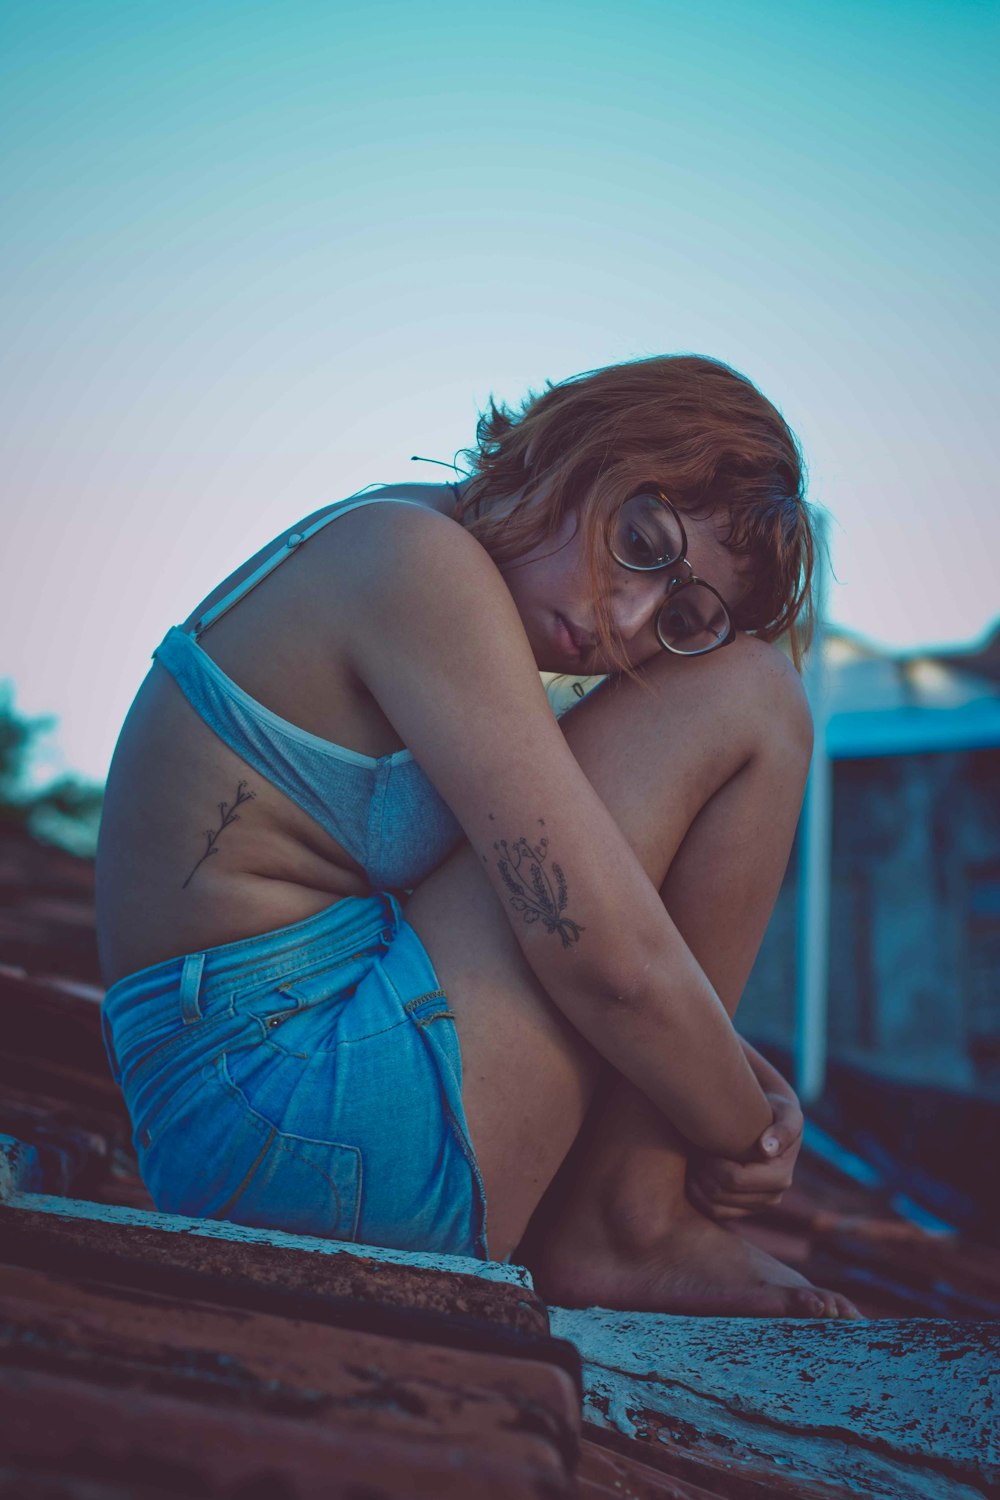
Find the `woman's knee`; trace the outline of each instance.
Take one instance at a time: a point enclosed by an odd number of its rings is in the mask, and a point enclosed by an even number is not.
[[[773,749],[808,766],[813,744],[812,716],[799,674],[778,646],[741,634],[731,646],[697,659],[663,653],[641,667],[637,680],[617,679],[579,704],[563,721],[569,740],[585,741],[595,731],[628,741],[646,732],[673,758],[679,741],[726,746],[735,758],[745,761]]]
[[[812,714],[801,677],[790,660],[777,645],[743,635],[735,645],[733,667],[738,676],[742,695],[741,712],[750,714],[765,748],[777,747],[784,753],[808,764],[812,754],[814,731]]]

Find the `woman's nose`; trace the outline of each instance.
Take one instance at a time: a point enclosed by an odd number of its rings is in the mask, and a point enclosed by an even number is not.
[[[651,627],[655,616],[666,596],[668,580],[665,576],[659,574],[655,580],[642,578],[638,575],[633,575],[635,582],[630,579],[625,586],[616,591],[614,602],[614,616],[617,629],[623,640],[630,641],[639,635],[647,626]]]

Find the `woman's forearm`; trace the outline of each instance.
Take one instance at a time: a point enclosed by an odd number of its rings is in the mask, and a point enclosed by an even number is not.
[[[755,1157],[759,1138],[773,1121],[773,1111],[725,1010],[706,980],[704,990],[694,986],[683,997],[676,989],[670,996],[670,1019],[655,1028],[663,1035],[660,1046],[643,1038],[638,1049],[641,1072],[654,1075],[658,1097],[650,1095],[678,1130],[698,1149],[742,1161]]]
[[[609,979],[610,964],[591,977],[590,1003],[582,1006],[578,988],[571,1017],[589,1041],[631,1082],[640,1088],[694,1147],[733,1160],[750,1159],[762,1132],[772,1123],[773,1112],[723,1004],[675,927],[658,962],[617,969],[616,981]]]
[[[740,1043],[752,1071],[765,1094],[778,1094],[797,1101],[796,1092],[792,1086],[765,1057],[747,1042],[745,1038],[739,1037]]]

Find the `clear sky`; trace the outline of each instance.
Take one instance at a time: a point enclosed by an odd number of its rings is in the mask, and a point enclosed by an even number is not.
[[[3,410],[7,429],[0,570],[0,675],[14,678],[20,708],[61,716],[50,761],[103,777],[122,718],[161,636],[232,568],[292,519],[371,481],[438,477],[407,459],[414,452],[445,459],[471,440],[478,406],[613,360],[684,349],[719,356],[751,376],[782,410],[804,444],[813,498],[832,513],[832,619],[889,648],[963,642],[982,634],[1000,610],[998,521],[996,104],[998,5],[971,0],[625,0],[535,0],[474,7],[465,0],[145,0],[6,0],[0,19],[0,104],[3,140]]]

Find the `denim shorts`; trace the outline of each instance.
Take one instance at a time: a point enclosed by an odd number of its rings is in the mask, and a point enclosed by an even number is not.
[[[112,1071],[126,1097],[141,1176],[160,1211],[389,1247],[487,1258],[485,1195],[463,1108],[461,1055],[454,1019],[426,951],[391,894],[346,898],[303,922],[148,967],[113,984],[102,1004],[102,1025]]]

